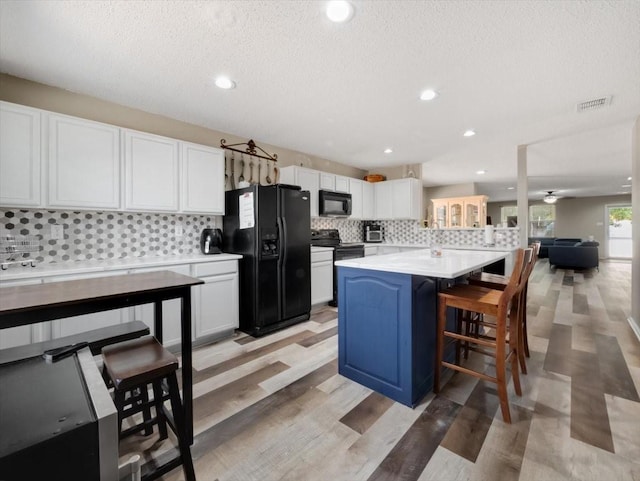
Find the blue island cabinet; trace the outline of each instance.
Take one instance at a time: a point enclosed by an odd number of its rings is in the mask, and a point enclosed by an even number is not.
[[[455,280],[338,266],[338,308],[339,373],[344,376],[409,407],[414,407],[432,389],[436,343],[437,291],[452,284]],[[448,349],[446,357],[450,358],[453,353]],[[448,324],[456,321],[448,318]]]

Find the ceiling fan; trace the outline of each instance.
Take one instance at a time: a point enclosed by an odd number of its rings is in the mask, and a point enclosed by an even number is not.
[[[547,191],[548,193],[544,196],[543,201],[546,203],[550,204],[554,204],[557,200],[557,196],[553,193],[555,191]]]

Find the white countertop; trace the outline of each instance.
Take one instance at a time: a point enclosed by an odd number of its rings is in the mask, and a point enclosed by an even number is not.
[[[311,252],[323,252],[332,251],[335,249],[332,247],[315,246],[311,246]]]
[[[459,250],[480,251],[507,252],[511,252],[517,249],[517,247],[497,246],[468,245],[457,244],[453,245],[443,245],[442,248],[445,249]],[[364,243],[365,247],[376,247],[374,246],[387,247],[410,248],[417,249],[429,249],[430,245],[420,244],[396,243],[389,243],[385,242],[383,243]]]
[[[241,259],[242,255],[224,254],[205,255],[201,254],[174,256],[165,256],[133,257],[103,260],[92,260],[72,262],[39,264],[34,267],[14,265],[5,270],[0,271],[0,280],[5,281],[62,275],[81,274],[87,273],[151,267],[159,267],[173,265],[224,261]]]
[[[443,249],[442,257],[431,257],[430,249],[422,249],[406,252],[343,260],[335,262],[337,266],[399,273],[423,276],[445,278],[454,278],[472,271],[507,257],[510,252],[504,250],[499,252],[493,251],[450,249]]]

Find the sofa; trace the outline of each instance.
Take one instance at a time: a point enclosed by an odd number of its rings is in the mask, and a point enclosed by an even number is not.
[[[577,242],[564,241],[547,247],[548,253],[548,257],[550,266],[554,266],[576,268],[582,269],[599,268],[599,256],[598,249],[599,243],[591,241]]]
[[[574,245],[583,240],[579,238],[566,238],[544,237],[528,237],[528,245],[530,245],[534,242],[540,242],[541,246],[538,258],[548,258],[548,247],[555,245]]]

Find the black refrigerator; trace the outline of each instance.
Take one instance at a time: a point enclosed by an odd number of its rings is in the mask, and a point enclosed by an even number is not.
[[[309,319],[311,306],[310,225],[310,196],[308,191],[302,191],[299,186],[279,184],[269,186],[253,185],[249,187],[226,192],[226,214],[223,221],[223,252],[243,255],[240,265],[240,329],[254,336],[260,336],[278,329]]]

